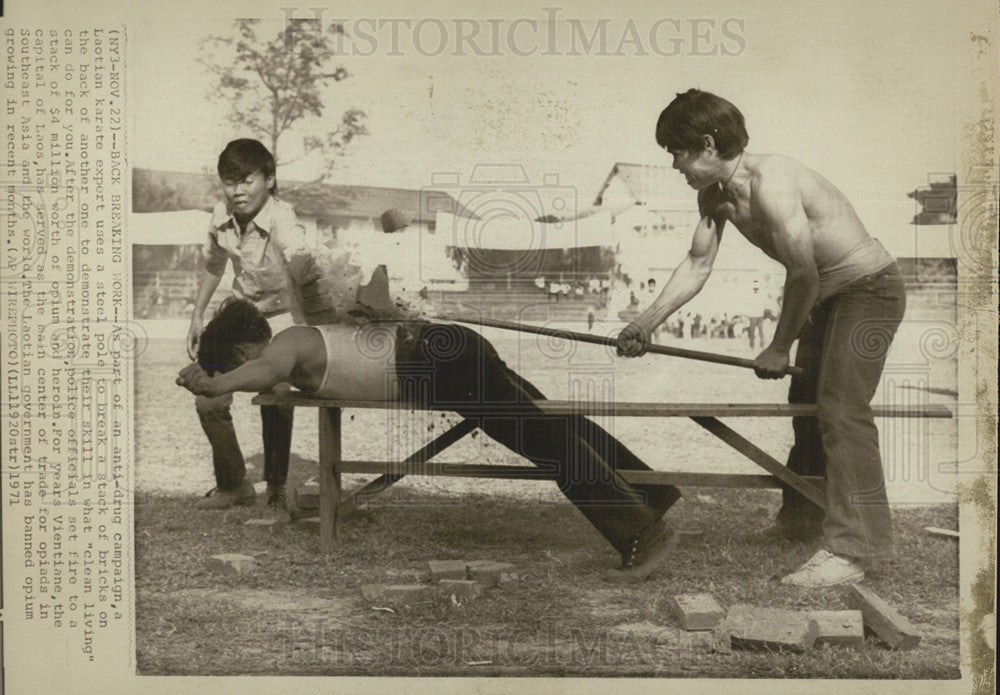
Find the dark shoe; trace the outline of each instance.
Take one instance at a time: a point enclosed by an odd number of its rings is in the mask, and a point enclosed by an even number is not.
[[[607,573],[604,578],[609,582],[630,583],[643,581],[656,571],[662,568],[678,545],[679,535],[660,520],[651,524],[629,541],[627,548],[621,555],[622,561],[620,567]]]
[[[295,513],[294,505],[289,505],[285,485],[268,483],[266,492],[268,512],[269,517],[282,523],[291,523],[295,517]]]
[[[194,506],[199,509],[221,510],[236,506],[252,506],[255,502],[255,491],[252,485],[248,480],[244,479],[238,486],[231,490],[222,490],[217,487],[212,489],[200,500]]]

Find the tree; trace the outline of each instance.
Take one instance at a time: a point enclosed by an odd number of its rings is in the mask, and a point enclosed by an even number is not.
[[[318,152],[327,164],[340,155],[355,137],[367,134],[365,111],[355,108],[345,110],[336,129],[323,131],[319,124],[325,108],[322,92],[328,85],[348,79],[350,75],[344,67],[333,65],[345,33],[342,25],[332,24],[324,31],[319,21],[306,19],[290,20],[274,39],[268,41],[258,35],[259,19],[240,19],[235,22],[233,35],[229,37],[209,36],[201,42],[202,55],[198,60],[219,79],[211,97],[229,103],[229,120],[250,131],[269,146],[280,166]],[[279,160],[279,144],[284,136],[296,131],[309,133],[302,136],[302,152],[292,159]]]

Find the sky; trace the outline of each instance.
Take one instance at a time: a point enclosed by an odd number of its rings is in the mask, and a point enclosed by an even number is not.
[[[778,152],[798,159],[827,177],[851,198],[869,227],[908,222],[915,209],[904,193],[926,183],[930,174],[962,170],[963,129],[979,112],[971,36],[988,20],[989,3],[945,5],[938,0],[907,2],[676,2],[639,5],[510,3],[480,11],[458,3],[361,4],[312,2],[291,11],[286,2],[112,2],[94,7],[128,25],[130,150],[131,165],[177,171],[212,171],[218,153],[228,140],[245,135],[226,121],[224,106],[211,100],[212,80],[197,59],[200,41],[210,34],[228,35],[234,16],[259,16],[276,34],[289,11],[304,19],[322,6],[324,21],[344,19],[355,46],[368,55],[346,55],[341,62],[353,75],[328,89],[327,118],[336,121],[344,109],[355,107],[367,112],[370,135],[356,141],[328,174],[339,183],[418,188],[434,185],[442,177],[466,187],[476,164],[509,163],[525,167],[527,186],[568,186],[581,208],[589,205],[616,161],[669,166],[670,158],[656,146],[653,134],[657,115],[676,93],[694,86],[725,96],[745,113],[752,153]],[[477,45],[500,55],[477,55],[457,38],[461,26],[478,31]],[[608,40],[603,53],[596,44],[585,50],[575,27],[586,35],[604,26]],[[317,173],[314,167],[290,165],[279,169],[279,179],[305,178]],[[667,196],[693,202],[694,194],[678,175]],[[390,28],[375,29],[375,19],[394,20],[399,36],[393,56]],[[81,13],[81,7],[67,3],[67,12]],[[492,30],[501,40],[491,45]]]

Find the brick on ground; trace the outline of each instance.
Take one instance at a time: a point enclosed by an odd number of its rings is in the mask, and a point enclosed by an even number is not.
[[[430,599],[432,596],[431,587],[424,584],[402,584],[396,585],[370,584],[362,586],[362,594],[365,599],[371,601],[380,601],[400,605],[409,605]]]
[[[477,581],[462,579],[442,579],[437,585],[440,591],[446,596],[452,596],[460,600],[478,597],[481,593],[482,585]]]
[[[669,603],[670,616],[682,628],[686,630],[713,630],[726,614],[722,607],[711,594],[701,593],[699,594],[683,594],[672,596]]]
[[[921,640],[921,635],[905,616],[901,614],[869,588],[856,584],[850,584],[844,590],[844,601],[851,608],[859,609],[862,613],[864,625],[893,649],[906,650],[915,648]]]
[[[469,578],[479,582],[485,587],[507,587],[517,585],[519,578],[516,567],[510,563],[498,563],[478,565],[470,568],[469,574]]]
[[[718,629],[718,633],[729,636],[731,645],[734,649],[803,652],[813,647],[819,631],[817,623],[806,613],[780,609],[763,608],[742,604],[738,604],[731,607]]]
[[[320,489],[318,483],[306,483],[299,486],[296,490],[296,504],[301,509],[319,509]]]
[[[471,577],[471,572],[474,567],[477,567],[487,565],[497,564],[497,561],[488,559],[482,559],[478,560],[465,561],[465,563],[468,577]]]
[[[428,562],[431,575],[431,581],[436,582],[446,579],[467,579],[466,564],[463,560],[433,560]]]
[[[845,647],[861,647],[864,643],[864,633],[862,613],[857,610],[834,610],[832,611],[811,611],[807,614],[816,621],[819,632],[815,645],[829,645]]]
[[[255,565],[255,558],[247,555],[227,553],[211,556],[207,561],[207,567],[209,570],[219,574],[232,575],[243,574],[252,570]]]

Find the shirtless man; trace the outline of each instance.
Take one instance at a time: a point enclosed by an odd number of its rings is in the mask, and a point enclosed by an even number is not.
[[[445,407],[475,421],[488,436],[554,474],[561,490],[621,555],[621,566],[605,576],[610,581],[641,582],[667,563],[678,537],[660,518],[680,494],[673,486],[628,486],[615,469],[650,469],[620,443],[586,417],[547,415],[533,402],[544,397],[537,389],[506,366],[491,344],[467,327],[416,320],[343,323],[315,326],[292,326],[273,336],[263,316],[249,301],[227,299],[201,335],[197,362],[182,369],[176,382],[198,396],[216,397],[238,391],[261,392],[286,382],[306,393],[338,400],[406,401],[420,407]],[[498,408],[517,405],[518,414],[490,414]]]
[[[793,420],[795,442],[788,459],[788,468],[802,475],[825,475],[826,513],[793,490],[785,490],[775,529],[791,539],[805,540],[822,536],[825,548],[782,582],[802,586],[826,586],[863,579],[866,559],[891,545],[891,519],[884,486],[877,432],[869,405],[878,384],[889,346],[905,310],[905,287],[894,260],[874,237],[869,235],[846,196],[822,176],[786,156],[746,153],[748,138],[742,114],[733,104],[712,94],[693,89],[676,97],[661,114],[656,129],[657,143],[673,157],[673,166],[697,192],[701,219],[694,233],[690,250],[656,300],[618,335],[618,354],[640,356],[653,330],[700,291],[712,270],[726,222],[731,222],[749,241],[786,267],[782,312],[771,341],[754,361],[759,378],[780,378],[789,363],[792,344],[798,338],[795,363],[804,373],[791,381],[789,402],[817,402],[818,417]]]

